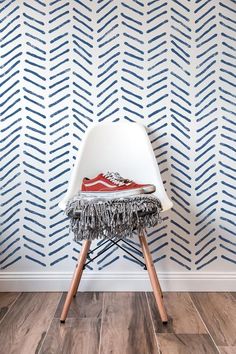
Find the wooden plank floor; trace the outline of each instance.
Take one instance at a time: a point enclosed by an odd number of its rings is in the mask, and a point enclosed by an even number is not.
[[[59,317],[65,298],[65,294],[59,293],[0,293],[0,354],[90,354],[211,354],[215,353],[230,354],[236,354],[236,293],[165,293],[164,298],[169,318],[169,323],[163,327],[159,316],[152,293],[91,293],[78,293],[72,304],[65,324],[60,324]]]

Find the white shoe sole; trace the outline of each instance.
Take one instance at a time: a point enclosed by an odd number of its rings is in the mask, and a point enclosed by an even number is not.
[[[92,192],[82,192],[81,190],[80,194],[85,197],[100,197],[107,198],[126,197],[136,195],[153,193],[156,189],[154,185],[150,185],[150,186],[143,187],[135,189],[126,190],[122,191],[110,192],[98,192],[100,191]]]

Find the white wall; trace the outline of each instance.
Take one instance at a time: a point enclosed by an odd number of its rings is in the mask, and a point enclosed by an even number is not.
[[[166,214],[162,225],[148,233],[153,256],[166,288],[170,289],[221,290],[234,288],[236,256],[235,237],[235,122],[235,9],[233,1],[130,1],[26,1],[5,1],[0,5],[1,51],[0,79],[1,83],[1,196],[0,281],[3,289],[60,289],[66,287],[80,247],[73,243],[66,218],[57,206],[66,190],[71,169],[85,131],[94,122],[124,119],[142,122],[147,126],[167,190],[174,203],[174,208]],[[83,288],[109,289],[118,285],[119,289],[145,289],[148,284],[141,266],[124,257],[123,253],[114,247],[89,271]]]

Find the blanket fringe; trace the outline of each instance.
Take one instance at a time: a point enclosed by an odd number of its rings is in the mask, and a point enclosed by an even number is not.
[[[98,197],[94,198],[86,198],[79,192],[75,197],[70,200],[67,204],[65,212],[70,219],[70,227],[74,234],[74,240],[77,242],[86,239],[92,240],[102,238],[110,238],[115,237],[119,239],[127,237],[132,238],[134,230],[139,230],[148,227],[152,227],[161,222],[162,220],[160,216],[161,206],[160,202],[155,196],[143,194],[138,196],[132,196],[124,198],[107,199]]]

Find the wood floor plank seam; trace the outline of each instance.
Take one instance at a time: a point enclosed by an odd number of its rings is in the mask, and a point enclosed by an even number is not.
[[[103,292],[102,310],[101,319],[101,326],[100,330],[99,343],[98,354],[101,354],[101,342],[102,332],[103,326],[104,310],[104,305],[105,297]]]
[[[157,347],[156,340],[153,330],[150,315],[145,297],[145,292],[122,292],[120,293],[112,292],[105,293],[104,310],[104,314],[101,345],[101,354],[159,354],[159,351]]]
[[[221,354],[220,350],[211,334],[207,326],[200,313],[198,310],[198,309],[193,300],[190,293],[188,293],[188,294],[193,305],[195,309],[198,314],[198,315],[206,329],[207,332],[215,346],[219,353]]]
[[[50,292],[23,292],[17,301],[8,313],[3,325],[1,326],[0,337],[0,354],[13,353],[23,354],[28,353],[35,353],[40,347],[46,333],[46,330],[51,320],[52,313],[54,313],[57,303],[62,293]]]
[[[50,328],[52,324],[55,314],[57,310],[57,308],[60,302],[63,295],[63,291],[61,294],[61,296],[58,300],[57,306],[56,306],[54,314],[53,314],[50,322],[46,331],[46,333],[43,340],[42,341],[40,348],[39,348],[37,353],[34,354],[40,354],[43,347],[43,345],[48,334]]]
[[[64,324],[60,324],[60,316],[64,302],[64,300],[66,293],[63,293],[62,297],[59,301],[59,303],[48,332],[42,345],[40,352],[40,354],[76,354],[80,353],[93,354],[98,354],[100,334],[103,297],[103,292],[78,292],[77,296],[73,300],[69,315]]]
[[[149,302],[147,294],[147,292],[145,292],[145,298],[146,296],[147,305],[149,310],[152,326],[154,335],[158,351],[158,354],[161,354],[160,347],[157,336],[155,332],[155,328],[153,319],[152,314],[152,313]]]
[[[235,294],[230,292],[192,292],[191,297],[194,303],[202,317],[207,327],[220,351],[229,353],[232,352],[236,353],[236,339],[235,335],[236,331],[236,301]]]
[[[16,298],[10,306],[7,311],[1,319],[0,322],[0,324],[1,326],[5,318],[13,306],[19,298],[22,293],[20,292]]]

